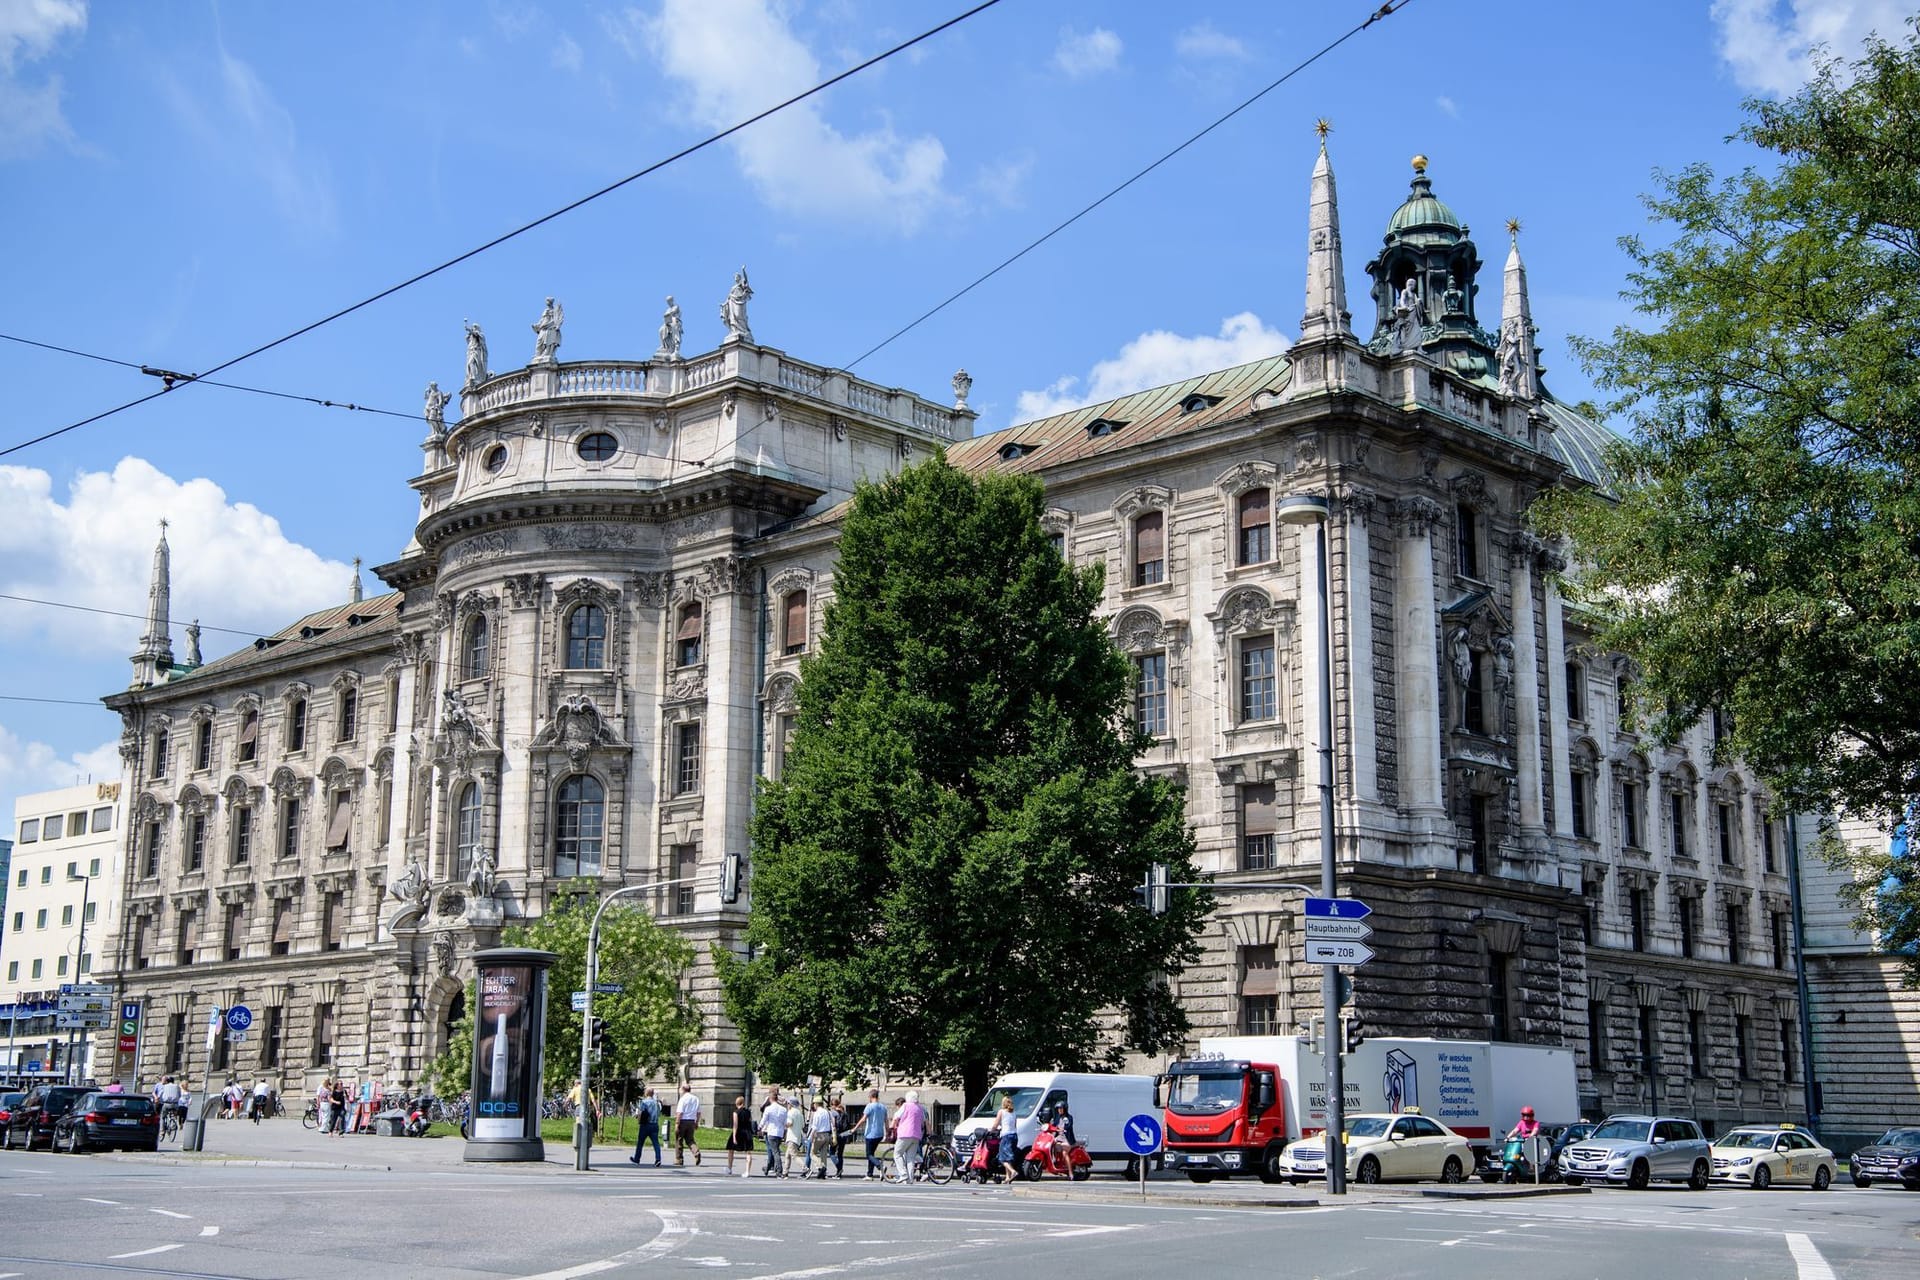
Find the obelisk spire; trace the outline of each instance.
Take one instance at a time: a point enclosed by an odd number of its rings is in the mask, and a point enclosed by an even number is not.
[[[350,594],[350,601],[357,604],[363,600],[363,594],[361,576],[362,562],[361,558],[357,557],[353,559],[353,567]]]
[[[1512,244],[1504,268],[1502,316],[1498,352],[1500,386],[1502,393],[1517,399],[1534,400],[1539,398],[1541,390],[1536,331],[1531,315],[1526,272],[1516,241],[1521,227],[1518,219],[1510,219],[1507,224]]]
[[[170,644],[170,552],[166,536],[167,520],[160,521],[161,531],[153,556],[146,627],[138,651],[133,657],[133,687],[151,686],[165,679],[174,662]]]
[[[1323,118],[1315,124],[1321,146],[1311,179],[1309,227],[1309,255],[1306,284],[1306,306],[1301,326],[1300,341],[1351,336],[1334,176],[1326,146],[1326,136],[1332,126]]]

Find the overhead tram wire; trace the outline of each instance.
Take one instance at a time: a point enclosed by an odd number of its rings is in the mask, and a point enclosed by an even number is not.
[[[162,390],[171,390],[173,386],[190,382],[199,382],[219,388],[308,403],[321,407],[349,410],[418,421],[422,415],[404,413],[361,404],[220,381],[189,373],[180,373],[73,348],[0,332],[1,340],[131,369],[146,375],[160,378],[167,384]]]
[[[157,399],[180,386],[190,385],[276,348],[374,304],[557,219],[713,145],[940,34],[997,5],[1001,0],[983,0],[970,8],[783,101],[568,204],[304,326],[215,365],[195,377],[163,386],[160,390],[1,449],[0,459]]]
[[[1289,80],[1376,23],[1403,10],[1413,0],[1387,0],[1367,18],[1303,60],[1275,80],[1055,226],[841,367],[848,372],[1063,232],[1256,103]]]

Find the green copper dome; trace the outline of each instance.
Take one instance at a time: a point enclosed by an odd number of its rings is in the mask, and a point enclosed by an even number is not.
[[[1452,209],[1432,194],[1431,182],[1426,173],[1425,156],[1416,156],[1414,162],[1415,172],[1409,196],[1392,215],[1387,230],[1388,238],[1413,230],[1436,228],[1464,234],[1464,226]]]

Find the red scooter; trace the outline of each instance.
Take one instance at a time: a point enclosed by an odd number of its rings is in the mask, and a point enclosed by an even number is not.
[[[1048,1175],[1069,1176],[1076,1182],[1090,1178],[1092,1171],[1092,1159],[1085,1146],[1079,1143],[1067,1144],[1055,1124],[1047,1123],[1040,1126],[1034,1145],[1027,1155],[1022,1168],[1027,1179],[1035,1182]]]

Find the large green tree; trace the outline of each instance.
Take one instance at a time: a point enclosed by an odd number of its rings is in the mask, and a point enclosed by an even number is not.
[[[678,933],[661,927],[640,907],[617,901],[601,919],[598,977],[602,983],[622,985],[623,992],[595,996],[595,1018],[606,1021],[613,1048],[597,1069],[604,1076],[626,1076],[638,1071],[677,1075],[677,1062],[702,1031],[701,1009],[683,993],[683,980],[694,959],[694,950]],[[571,1011],[571,993],[584,988],[588,935],[598,897],[583,892],[560,894],[545,914],[530,924],[512,925],[503,931],[502,945],[551,951],[558,957],[549,971],[543,1084],[549,1089],[568,1088],[578,1075],[583,1015]],[[470,982],[464,1016],[455,1023],[447,1049],[429,1068],[429,1079],[443,1096],[451,1096],[470,1085],[474,999]]]
[[[977,1099],[1000,1067],[1076,1067],[1176,1044],[1186,1027],[1165,978],[1191,961],[1210,900],[1200,892],[1175,892],[1169,913],[1150,918],[1132,894],[1154,862],[1169,864],[1175,882],[1196,879],[1180,787],[1131,769],[1143,745],[1130,720],[1132,669],[1096,616],[1102,577],[1064,562],[1041,527],[1042,489],[1033,478],[966,475],[940,457],[858,490],[845,519],[823,638],[803,667],[798,721],[779,781],[763,786],[752,826],[751,959],[721,958],[726,1002],[754,1065],[774,1078],[855,1077],[874,1067],[956,1083]]]
[[[1646,726],[1668,738],[1712,707],[1732,714],[1728,751],[1742,756],[1798,806],[1839,810],[1889,826],[1906,820],[1920,790],[1920,231],[1920,36],[1898,43],[1869,41],[1857,62],[1829,62],[1801,93],[1783,102],[1753,101],[1737,140],[1769,153],[1765,164],[1720,179],[1704,164],[1665,177],[1648,203],[1664,242],[1622,241],[1635,266],[1626,295],[1645,320],[1578,347],[1585,363],[1635,429],[1613,453],[1614,492],[1548,503],[1542,522],[1574,536],[1579,570],[1570,587],[1606,618],[1603,639],[1640,665]],[[1920,914],[1913,868],[1857,852],[1867,918],[1892,947],[1912,947]]]

